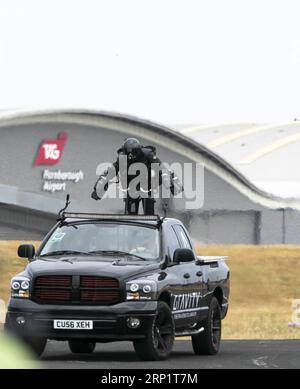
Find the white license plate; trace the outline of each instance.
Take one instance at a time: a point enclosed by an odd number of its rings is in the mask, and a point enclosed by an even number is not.
[[[89,320],[65,320],[61,319],[59,320],[54,320],[54,329],[69,330],[92,330],[93,328],[93,321]]]

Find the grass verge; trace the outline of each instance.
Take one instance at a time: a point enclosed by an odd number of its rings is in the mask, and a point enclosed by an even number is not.
[[[213,246],[204,246],[197,249],[198,255],[229,255],[229,264],[231,275],[231,284],[230,305],[228,315],[223,323],[223,337],[229,339],[293,339],[300,338],[300,328],[292,328],[287,325],[291,320],[293,299],[300,299],[299,277],[300,273],[300,246],[273,245],[269,246],[254,246],[238,245],[226,246],[217,245]]]

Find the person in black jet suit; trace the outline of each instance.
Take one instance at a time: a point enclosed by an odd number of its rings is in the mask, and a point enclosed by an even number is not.
[[[123,190],[128,193],[125,199],[125,214],[138,214],[140,201],[143,204],[144,215],[154,215],[154,210],[155,200],[153,197],[153,191],[159,188],[151,188],[152,182],[151,177],[154,172],[153,164],[158,164],[159,170],[158,185],[164,184],[170,191],[173,196],[183,191],[183,188],[175,174],[166,168],[156,155],[156,148],[153,146],[142,146],[138,140],[134,138],[128,138],[117,152],[118,154],[117,160],[104,172],[99,177],[95,184],[91,197],[96,200],[100,200],[108,188],[110,182],[117,176],[118,182],[120,182]],[[139,184],[136,189],[140,192],[137,196],[131,197],[128,189],[132,180],[138,176],[138,173],[133,175],[129,173],[129,168],[134,163],[142,163],[146,166],[148,174],[148,184],[146,188],[142,188]],[[126,168],[124,170],[121,158],[127,158]],[[143,192],[143,196],[139,195]]]

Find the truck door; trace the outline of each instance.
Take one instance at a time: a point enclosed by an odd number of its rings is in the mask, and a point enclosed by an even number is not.
[[[171,296],[171,309],[173,314],[175,325],[176,331],[180,330],[181,327],[186,328],[186,312],[184,306],[190,288],[189,283],[189,278],[191,273],[190,264],[188,263],[181,263],[173,266],[169,266],[167,269],[169,279]],[[183,247],[176,233],[172,226],[169,226],[167,231],[168,253],[169,257],[172,263],[174,253],[177,248],[181,248]]]
[[[184,293],[187,293],[186,302],[186,308],[190,310],[188,314],[190,324],[197,323],[204,313],[205,312],[201,312],[205,309],[203,306],[204,301],[203,298],[203,273],[201,267],[196,265],[195,262],[185,263],[186,267],[186,271],[189,275],[187,279],[187,286]],[[193,247],[191,243],[188,235],[182,226],[178,224],[173,227],[179,240],[182,248],[190,249],[194,251]]]

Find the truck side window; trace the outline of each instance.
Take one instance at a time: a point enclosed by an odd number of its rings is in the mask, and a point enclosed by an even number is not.
[[[181,248],[180,243],[176,234],[172,227],[171,226],[168,230],[169,249],[169,253],[171,261],[173,260],[174,251],[178,248]]]
[[[181,225],[176,225],[173,227],[175,230],[176,234],[178,237],[181,243],[181,247],[189,249],[192,249],[192,247],[188,238],[185,231],[184,230]]]

